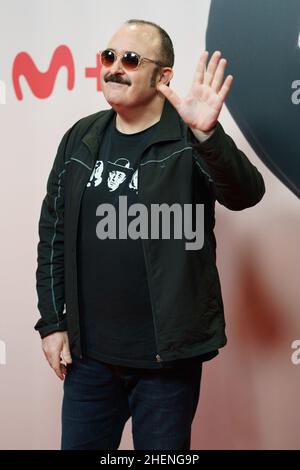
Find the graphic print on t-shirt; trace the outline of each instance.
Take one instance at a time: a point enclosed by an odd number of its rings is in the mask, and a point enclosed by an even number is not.
[[[95,164],[94,169],[92,173],[89,181],[86,186],[89,187],[93,184],[94,187],[98,186],[102,181],[102,176],[104,165],[102,160],[97,160]]]
[[[119,188],[120,185],[125,184],[129,181],[128,188],[135,190],[138,194],[138,168],[134,172],[134,168],[130,167],[130,161],[125,158],[118,158],[113,162],[108,160],[106,164],[106,168],[104,168],[104,162],[101,160],[97,160],[94,167],[93,171],[90,177],[89,181],[86,186],[91,188],[91,186],[95,187],[99,186],[102,182],[106,183],[107,188],[110,192],[114,191]]]
[[[108,169],[108,173],[107,184],[109,191],[114,191],[119,188],[120,185],[128,179],[130,179],[134,170],[130,167],[130,163],[128,159],[124,158],[118,158],[114,163],[108,160],[107,165]]]
[[[138,191],[138,168],[134,173],[129,184],[129,188],[134,189],[136,189],[136,194]]]

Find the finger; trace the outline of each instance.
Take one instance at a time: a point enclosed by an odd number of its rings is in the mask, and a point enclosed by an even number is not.
[[[51,351],[47,349],[48,350],[43,350],[45,356],[51,368],[52,368],[52,365],[54,361],[54,353]]]
[[[194,83],[202,84],[206,67],[207,60],[209,55],[208,51],[205,51],[201,53],[200,58],[195,71],[193,82]]]
[[[221,57],[221,52],[219,51],[215,51],[211,57],[206,71],[204,74],[204,78],[203,83],[207,85],[210,85],[212,82],[214,78],[214,75],[218,65],[219,61]]]
[[[62,380],[64,379],[64,375],[60,366],[58,367],[53,367],[53,369],[55,373],[58,377],[59,378]]]
[[[215,72],[213,82],[212,80],[211,88],[217,93],[219,93],[220,90],[224,79],[224,75],[227,62],[225,58],[222,58],[219,62],[219,63]]]
[[[170,102],[175,108],[179,107],[181,101],[180,97],[176,94],[176,92],[171,89],[167,86],[163,84],[158,84],[157,87],[158,91],[162,93]]]
[[[63,347],[62,354],[62,358],[67,364],[72,363],[72,359],[70,351],[69,346],[66,342]]]
[[[224,102],[232,85],[233,80],[233,76],[232,75],[228,75],[225,80],[221,89],[219,93],[219,96],[223,102]]]
[[[62,381],[64,377],[61,368],[60,355],[55,354],[55,355],[52,356],[50,364],[52,368],[58,377],[59,377]]]
[[[65,364],[61,363],[60,366],[61,374],[62,372],[63,376],[66,376],[67,374],[67,368]]]

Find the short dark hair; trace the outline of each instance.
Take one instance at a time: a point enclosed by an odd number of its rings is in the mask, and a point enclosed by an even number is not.
[[[153,22],[144,20],[136,19],[131,19],[125,22],[125,24],[150,25],[154,27],[159,33],[161,41],[161,45],[160,56],[159,61],[165,65],[163,66],[173,67],[174,63],[174,50],[172,41],[170,37],[166,31],[162,27],[157,24]]]

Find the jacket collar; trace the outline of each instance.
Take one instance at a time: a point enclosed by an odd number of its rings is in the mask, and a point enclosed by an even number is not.
[[[147,147],[160,142],[178,140],[182,138],[182,130],[181,119],[175,108],[170,103],[166,98],[165,100],[162,113],[158,126],[152,135],[151,138],[147,144]],[[88,132],[82,139],[82,140],[88,147],[96,160],[98,153],[99,145],[101,141],[103,133],[108,124],[115,117],[116,113],[112,108],[103,112],[102,112]]]

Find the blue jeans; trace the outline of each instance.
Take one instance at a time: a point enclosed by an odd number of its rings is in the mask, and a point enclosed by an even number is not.
[[[173,369],[143,369],[111,365],[97,360],[85,358],[80,359],[73,356],[73,362],[68,367],[68,372],[64,381],[64,394],[62,406],[62,427],[61,450],[76,449],[117,450],[119,446],[126,421],[132,416],[132,436],[135,450],[190,450],[191,428],[193,419],[195,415],[199,399],[202,364],[199,359],[184,366],[177,367]]]

